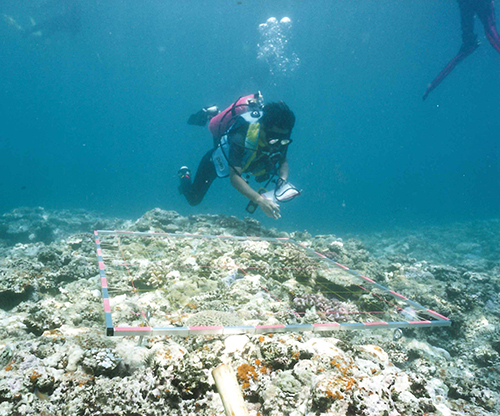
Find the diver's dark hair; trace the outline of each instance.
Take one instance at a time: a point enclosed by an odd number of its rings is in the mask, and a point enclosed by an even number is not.
[[[261,121],[265,126],[270,127],[276,127],[288,130],[292,130],[295,124],[295,115],[290,109],[282,100],[278,102],[272,102],[264,106],[263,111],[263,115]]]

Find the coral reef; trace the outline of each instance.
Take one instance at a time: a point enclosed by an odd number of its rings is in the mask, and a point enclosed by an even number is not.
[[[126,221],[119,219],[115,219],[105,218],[93,213],[82,210],[74,210],[50,211],[38,206],[38,208],[19,208],[4,214],[0,218],[0,240],[9,244],[24,243],[33,243],[38,242],[49,243],[79,232],[87,232],[97,229],[122,229]]]
[[[490,416],[500,414],[500,278],[498,221],[472,223],[440,228],[365,236],[344,240],[335,236],[312,236],[304,232],[294,232],[290,236],[326,256],[359,271],[401,293],[450,317],[454,323],[449,329],[404,329],[402,339],[387,330],[321,333],[180,337],[109,338],[104,335],[104,319],[95,249],[91,233],[94,227],[175,233],[224,234],[278,237],[279,231],[264,229],[257,221],[207,215],[184,217],[172,211],[152,210],[135,222],[101,218],[91,213],[49,212],[39,208],[17,210],[1,217],[0,232],[0,415],[205,415],[224,414],[210,371],[222,362],[230,363],[237,375],[251,415],[335,415],[388,416],[459,415]],[[118,247],[110,243],[105,252],[121,249],[132,261],[126,264],[136,283],[135,294],[119,260],[109,270],[114,289],[113,317],[117,323],[143,325],[145,316],[153,326],[169,316],[169,325],[217,325],[275,323],[280,316],[288,323],[315,322],[322,317],[339,321],[346,314],[361,311],[368,299],[358,294],[339,300],[323,290],[325,282],[350,288],[347,277],[316,267],[308,255],[286,246],[260,241],[237,243],[221,240],[215,245],[201,239],[163,241],[148,239],[148,253],[161,252],[158,258],[142,255],[134,240],[123,236]],[[289,303],[277,302],[267,289]],[[301,313],[297,316],[290,312],[289,307]]]
[[[336,299],[328,299],[318,294],[306,294],[293,298],[293,302],[298,312],[305,312],[309,309],[313,308],[320,313],[320,316],[324,316],[326,320],[334,322],[341,322],[348,319],[349,314],[356,313],[357,309],[355,305],[342,302]]]
[[[242,325],[243,321],[237,316],[233,314],[228,312],[212,311],[203,311],[195,314],[190,317],[186,322],[186,326],[233,326]]]

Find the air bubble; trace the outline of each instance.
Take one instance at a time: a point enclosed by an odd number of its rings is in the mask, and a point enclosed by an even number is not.
[[[277,76],[281,75],[286,76],[294,72],[299,66],[300,60],[296,53],[291,50],[290,43],[292,22],[290,18],[284,16],[279,22],[275,17],[271,17],[264,23],[260,24],[258,28],[261,38],[258,47],[257,58],[266,62],[269,68],[270,73]]]

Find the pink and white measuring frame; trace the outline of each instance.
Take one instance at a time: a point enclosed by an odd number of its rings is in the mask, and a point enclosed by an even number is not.
[[[254,334],[283,333],[318,332],[341,330],[361,330],[436,327],[446,327],[451,325],[450,319],[411,300],[406,297],[343,265],[308,247],[289,238],[281,238],[221,235],[192,234],[156,233],[110,230],[95,230],[94,235],[97,254],[106,329],[106,335],[111,336],[175,336]],[[180,327],[170,326],[162,327],[140,326],[136,327],[128,326],[114,327],[113,322],[106,273],[106,266],[104,262],[100,236],[158,237],[166,237],[176,239],[211,239],[243,241],[265,241],[276,244],[285,243],[294,245],[300,250],[304,250],[313,256],[326,262],[334,268],[339,268],[352,275],[362,279],[368,287],[376,288],[421,314],[427,315],[429,319],[417,320],[383,321],[373,322],[326,322],[309,324],[237,326],[196,326]]]

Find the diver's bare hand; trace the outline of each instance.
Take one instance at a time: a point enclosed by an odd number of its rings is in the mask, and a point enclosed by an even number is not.
[[[257,202],[259,206],[267,216],[275,219],[279,219],[281,217],[279,205],[276,204],[272,201],[262,196],[261,195]]]

